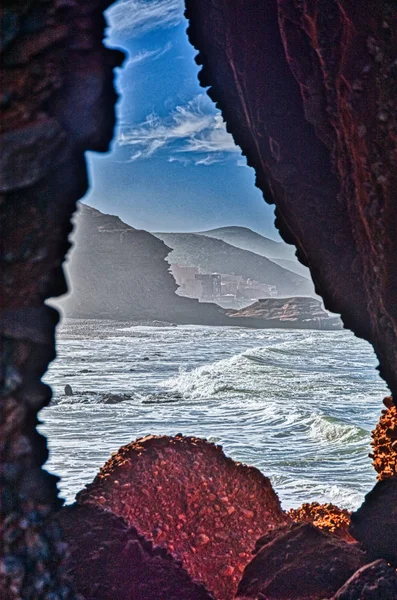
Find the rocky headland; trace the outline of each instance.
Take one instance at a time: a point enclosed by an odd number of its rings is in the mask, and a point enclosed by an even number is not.
[[[339,317],[331,315],[324,310],[320,301],[313,298],[303,297],[294,297],[278,299],[274,298],[270,299],[262,299],[255,303],[247,307],[237,311],[227,311],[228,316],[237,323],[247,326],[256,328],[265,327],[334,330],[342,329],[342,323]]]
[[[339,318],[331,319],[328,313],[321,308],[321,302],[309,296],[286,299],[270,298],[261,304],[261,314],[253,318],[248,309],[240,314],[225,310],[213,302],[200,302],[196,299],[177,295],[178,286],[168,267],[176,250],[166,245],[159,234],[153,235],[146,231],[134,229],[116,216],[104,214],[93,208],[81,203],[77,216],[72,248],[66,267],[67,276],[71,284],[71,292],[56,303],[66,317],[81,318],[127,320],[137,323],[222,325],[260,328],[277,327],[327,329],[332,321],[341,327]],[[310,292],[311,284],[307,279],[280,267],[266,258],[231,246],[222,241],[195,234],[167,234],[161,236],[179,249],[180,260],[204,265],[210,272],[217,267],[250,274],[264,280],[281,282],[280,291],[292,292]],[[175,239],[183,240],[187,237],[189,241],[175,246]]]
[[[171,250],[162,241],[146,231],[134,229],[115,216],[105,214],[81,203],[73,240],[74,246],[65,270],[71,283],[71,293],[56,303],[67,317],[127,320],[140,322],[149,321],[156,321],[181,324],[186,323],[217,325],[224,324],[228,321],[221,308],[213,304],[200,303],[193,299],[180,297],[176,294],[177,286],[165,260]]]

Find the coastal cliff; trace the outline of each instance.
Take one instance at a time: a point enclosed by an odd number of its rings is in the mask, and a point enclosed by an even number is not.
[[[267,257],[246,249],[239,248],[223,240],[201,234],[187,233],[155,233],[157,237],[165,242],[172,250],[166,260],[172,265],[183,265],[199,267],[205,273],[222,273],[231,274],[248,278],[264,283],[275,286],[280,296],[315,296],[312,280],[281,266]],[[288,248],[286,244],[279,244]]]
[[[66,316],[78,318],[100,318],[137,321],[163,321],[181,324],[186,323],[216,325],[226,324],[228,319],[220,307],[213,304],[200,303],[193,299],[180,297],[176,294],[177,286],[165,260],[171,250],[160,240],[146,231],[134,229],[115,216],[104,214],[82,203],[76,219],[76,229],[73,239],[74,247],[70,254],[66,270],[71,286],[71,293],[57,303]]]
[[[322,309],[320,301],[307,297],[285,299],[271,298],[260,302],[260,315],[252,307],[239,312],[225,310],[213,303],[200,302],[176,294],[178,287],[170,271],[168,260],[173,251],[158,237],[146,231],[134,229],[116,216],[108,215],[81,203],[77,216],[72,248],[66,267],[66,272],[72,291],[64,298],[56,302],[66,317],[125,320],[141,322],[165,322],[179,324],[222,325],[260,328],[277,327],[328,329],[332,321],[337,324],[336,328],[341,326],[339,319],[330,319],[328,313]],[[262,265],[266,269],[268,263],[275,269],[278,280],[284,276],[284,289],[309,289],[310,285],[306,279],[279,267],[263,257],[230,246],[225,252],[231,270],[239,263],[243,273],[242,254],[253,255],[256,270]],[[188,234],[196,238],[203,238],[201,255],[207,242],[229,246],[221,241],[210,239],[200,235]],[[239,259],[235,263],[233,250],[237,252]]]

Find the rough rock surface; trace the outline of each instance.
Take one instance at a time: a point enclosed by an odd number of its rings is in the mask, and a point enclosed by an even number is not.
[[[297,245],[300,260],[309,266],[318,291],[325,299],[327,309],[342,313],[346,326],[373,343],[381,363],[381,372],[395,394],[397,387],[396,317],[397,249],[395,200],[396,194],[396,3],[391,0],[267,0],[250,0],[248,11],[246,0],[188,0],[191,39],[201,51],[199,61],[205,62],[201,83],[212,85],[211,95],[219,102],[230,129],[257,172],[257,182],[267,200],[277,203],[277,223],[285,239]],[[47,457],[46,441],[36,430],[38,411],[50,401],[51,391],[40,380],[53,356],[57,314],[44,304],[47,298],[60,295],[67,290],[61,264],[69,247],[70,217],[87,188],[84,150],[107,150],[114,123],[113,68],[121,62],[121,55],[102,46],[106,0],[6,0],[1,4],[0,90],[0,211],[0,439],[1,535],[0,594],[1,600],[76,599],[57,567],[65,551],[59,531],[46,517],[59,507],[55,478],[41,468]],[[381,523],[393,523],[394,500],[376,513]],[[391,478],[375,488],[393,492]]]
[[[80,2],[61,0],[5,0],[0,6],[0,212],[0,456],[0,511],[0,596],[2,600],[75,599],[58,569],[64,550],[59,529],[49,524],[48,515],[62,504],[57,497],[56,478],[41,468],[48,455],[45,438],[37,432],[37,412],[49,403],[52,390],[40,381],[49,363],[55,356],[54,341],[58,313],[44,304],[46,299],[64,293],[67,288],[61,265],[69,246],[70,221],[76,202],[88,189],[84,150],[106,151],[113,133],[115,93],[113,85],[113,69],[122,63],[123,53],[105,48],[102,42],[105,24],[102,12],[110,2],[103,0]]]
[[[397,6],[394,1],[364,0],[358,3],[347,0],[268,0],[265,8],[262,0],[245,0],[186,0],[190,41],[200,51],[196,61],[203,66],[199,80],[221,109],[229,130],[256,172],[256,182],[266,201],[276,204],[276,224],[285,240],[296,245],[298,258],[310,268],[317,292],[324,298],[326,309],[342,314],[343,323],[358,335],[372,342],[380,360],[380,370],[393,392],[397,392],[397,306],[395,299],[397,284],[397,250],[395,198],[397,193],[397,173],[395,167],[397,148]]]
[[[339,317],[330,316],[322,307],[321,301],[308,297],[277,298],[262,299],[247,307],[237,311],[228,311],[227,314],[233,319],[239,320],[239,323],[244,321],[252,326],[258,327],[261,323],[269,327],[287,327],[331,330],[343,328]]]
[[[73,584],[75,591],[81,593],[86,600],[181,600],[213,600],[213,596],[206,591],[203,585],[194,583],[183,567],[161,548],[155,548],[121,519],[112,514],[92,505],[88,506],[72,505],[61,510],[56,520],[62,528],[65,538],[69,545],[68,554],[63,563],[63,569]]]
[[[396,600],[397,596],[397,576],[396,571],[383,560],[378,560],[363,567],[356,572],[342,587],[330,600]]]
[[[357,539],[365,549],[369,557],[373,560],[380,558],[385,559],[397,568],[397,476],[378,482],[372,491],[366,495],[365,500],[361,507],[351,515],[351,525],[350,530],[355,539]]]
[[[121,448],[104,466],[91,484],[77,495],[77,503],[98,505],[125,519],[149,540],[165,548],[182,563],[191,576],[205,584],[218,600],[228,600],[234,597],[242,572],[249,561],[257,539],[266,532],[290,520],[280,508],[279,501],[271,486],[270,481],[256,469],[235,462],[225,456],[220,447],[200,439],[189,437],[148,436]]]
[[[372,452],[370,456],[373,460],[374,467],[378,474],[378,479],[382,480],[390,477],[397,476],[397,409],[393,404],[392,398],[388,397],[383,400],[386,407],[383,411],[379,421],[375,429],[372,433]]]
[[[311,523],[321,530],[332,534],[347,541],[355,541],[349,532],[350,520],[351,513],[345,509],[342,509],[330,503],[324,504],[314,503],[305,503],[298,508],[287,511],[288,516],[296,523]]]
[[[259,540],[257,547],[257,553],[245,570],[238,588],[237,597],[242,600],[250,598],[270,600],[320,600],[332,596],[356,570],[365,564],[365,555],[356,544],[344,541],[322,531],[310,524],[294,524]]]

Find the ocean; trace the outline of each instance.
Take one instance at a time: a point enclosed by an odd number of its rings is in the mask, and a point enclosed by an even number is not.
[[[57,357],[43,380],[54,388],[52,404],[41,412],[41,432],[48,436],[50,453],[46,468],[62,477],[60,485],[61,496],[72,503],[76,493],[90,481],[112,453],[122,445],[147,434],[172,434],[196,435],[222,445],[225,453],[234,459],[257,467],[270,478],[284,508],[297,507],[303,502],[331,502],[350,509],[356,508],[377,480],[369,458],[371,432],[379,418],[387,388],[375,369],[377,362],[371,346],[346,331],[253,330],[229,327],[180,326],[139,326],[126,322],[66,319],[57,330]],[[64,396],[65,384],[72,386],[74,396]]]

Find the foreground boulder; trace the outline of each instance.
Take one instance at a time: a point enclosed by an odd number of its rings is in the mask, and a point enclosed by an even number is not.
[[[328,532],[347,541],[355,541],[349,532],[350,518],[350,513],[346,509],[342,509],[330,503],[324,504],[314,503],[304,503],[298,508],[294,509],[290,509],[287,513],[294,522],[301,523],[311,523],[323,531]]]
[[[397,578],[396,571],[383,560],[378,560],[363,567],[356,572],[342,587],[331,600],[396,600],[397,596]]]
[[[269,481],[259,470],[235,462],[224,455],[221,448],[201,439],[186,437],[148,436],[122,447],[104,466],[91,484],[77,495],[77,503],[98,505],[124,519],[148,539],[168,550],[175,558],[181,560],[184,567],[193,578],[204,583],[218,600],[228,600],[234,597],[241,575],[249,561],[257,539],[278,526],[289,522]]]
[[[258,544],[257,554],[246,568],[238,588],[237,596],[240,600],[249,598],[271,600],[319,600],[332,597],[353,573],[366,563],[365,556],[356,543],[350,543],[323,532],[311,524],[293,524],[280,530],[279,534],[265,536],[262,547]]]
[[[373,560],[380,558],[384,559],[391,563],[395,568],[397,565],[397,477],[395,477],[378,482],[370,493],[366,495],[364,503],[351,517],[352,522],[350,529],[353,536],[360,542],[367,552],[368,556]]]
[[[127,525],[118,517],[95,506],[82,506],[74,505],[61,510],[57,519],[63,529],[65,540],[69,543],[68,555],[63,564],[64,571],[69,578],[76,592],[83,595],[85,600],[180,600],[213,600],[213,596],[208,593],[203,585],[195,583],[179,563],[163,550],[159,548],[155,548],[133,529]]]

